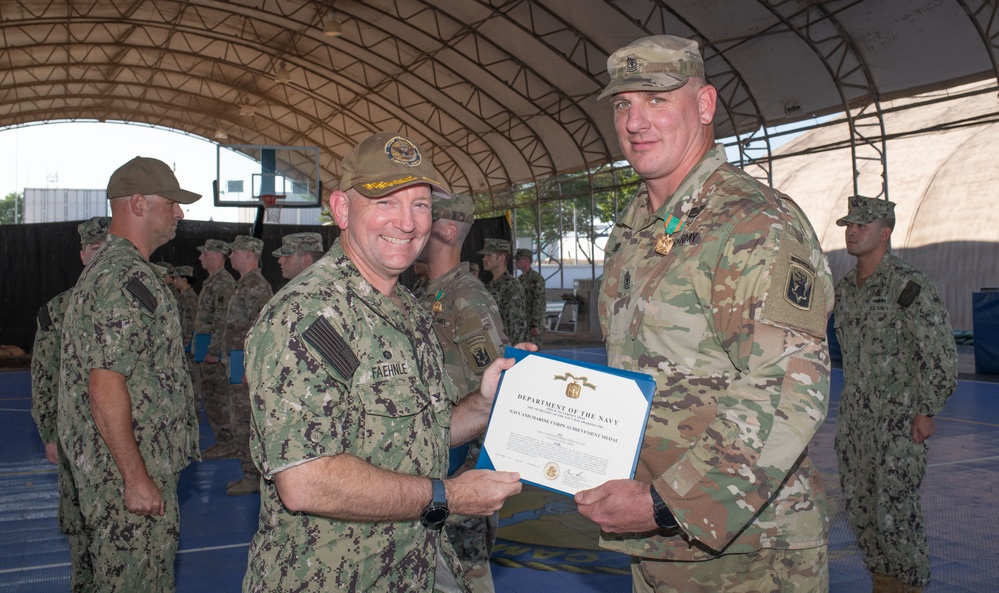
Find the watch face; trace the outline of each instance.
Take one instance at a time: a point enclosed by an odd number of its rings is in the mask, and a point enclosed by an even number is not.
[[[449,515],[449,510],[446,506],[430,507],[424,511],[421,518],[421,522],[425,527],[437,528],[442,525]]]

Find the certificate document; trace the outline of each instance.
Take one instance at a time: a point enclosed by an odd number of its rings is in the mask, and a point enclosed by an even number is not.
[[[615,369],[507,347],[505,356],[519,360],[512,368],[505,371],[495,398],[478,467],[520,473],[522,481],[569,495],[597,486],[609,480],[633,478],[655,386],[654,380],[648,375]]]

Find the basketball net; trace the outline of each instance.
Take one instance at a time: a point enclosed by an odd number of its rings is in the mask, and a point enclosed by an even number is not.
[[[281,218],[281,208],[286,195],[264,194],[259,197],[262,204],[265,209],[265,220],[268,222],[272,222],[279,223]]]

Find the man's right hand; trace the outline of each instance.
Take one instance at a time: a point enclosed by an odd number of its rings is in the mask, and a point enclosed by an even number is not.
[[[141,516],[163,516],[165,512],[165,503],[160,489],[153,480],[147,477],[131,482],[126,482],[124,493],[125,504],[128,511]]]
[[[455,514],[474,516],[488,516],[499,510],[507,498],[520,492],[522,488],[519,473],[487,470],[469,470],[453,478],[445,480],[445,487],[450,511]]]
[[[58,451],[57,444],[54,442],[50,443],[45,443],[45,455],[48,462],[54,464],[59,464],[58,455]]]

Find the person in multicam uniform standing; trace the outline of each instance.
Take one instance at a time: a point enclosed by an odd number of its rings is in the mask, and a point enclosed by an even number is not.
[[[486,239],[484,248],[477,253],[483,256],[483,268],[492,274],[492,278],[486,286],[496,302],[499,308],[503,324],[503,329],[513,344],[528,341],[528,313],[526,299],[523,287],[508,271],[507,267],[510,256],[510,242],[502,239]]]
[[[247,338],[247,375],[253,406],[253,455],[263,475],[259,527],[251,543],[243,591],[248,593],[352,591],[391,592],[468,591],[452,545],[440,531],[448,512],[484,516],[497,512],[505,499],[521,490],[518,473],[471,470],[445,480],[449,448],[484,431],[501,370],[512,367],[513,359],[499,358],[485,371],[478,395],[462,396],[448,376],[430,317],[398,279],[422,250],[431,229],[431,192],[449,195],[447,186],[414,142],[387,131],[366,137],[343,159],[339,189],[330,195],[330,210],[342,233],[325,256],[279,291],[262,312]]]
[[[304,232],[285,235],[282,239],[282,246],[271,253],[277,258],[284,278],[290,280],[294,278],[300,273],[317,261],[324,253],[322,237],[318,232]]]
[[[544,277],[531,267],[534,253],[529,249],[523,248],[516,250],[513,266],[522,272],[519,280],[524,290],[528,311],[528,334],[527,339],[540,348],[542,343],[542,337],[545,326],[545,318],[547,307],[546,286]]]
[[[456,195],[449,199],[435,196],[433,200],[433,224],[428,242],[416,262],[426,264],[427,282],[421,302],[434,319],[433,327],[443,350],[445,370],[457,387],[459,394],[471,394],[478,390],[482,375],[489,363],[502,355],[504,345],[508,344],[496,303],[484,285],[469,273],[468,264],[460,262],[461,249],[474,221],[474,206],[471,196]],[[452,514],[447,520],[446,530],[461,562],[467,582],[474,593],[490,593],[495,590],[490,566],[490,557],[498,529],[498,512],[486,517],[467,517]],[[475,467],[481,450],[483,435],[478,435],[466,445],[451,451],[451,468],[455,474]]]
[[[206,417],[216,439],[216,444],[203,453],[203,459],[220,459],[234,456],[236,452],[230,421],[228,382],[225,365],[220,364],[223,353],[223,334],[225,330],[225,317],[229,300],[237,282],[225,268],[225,261],[229,251],[229,243],[209,238],[204,245],[197,248],[201,253],[199,260],[210,276],[204,281],[199,298],[195,326],[195,344],[201,336],[207,336],[208,346],[203,362],[196,363],[196,374],[200,379],[200,394]]]
[[[611,97],[614,125],[624,155],[643,180],[632,202],[624,209],[608,240],[598,311],[611,367],[647,373],[656,379],[656,389],[634,480],[615,480],[576,494],[579,511],[602,527],[601,545],[632,555],[633,590],[637,592],[825,592],[828,588],[826,500],[820,477],[807,455],[807,445],[827,414],[831,367],[824,333],[834,297],[828,263],[808,220],[793,201],[726,162],[725,147],[714,143],[713,121],[717,92],[706,81],[696,42],[671,36],[645,37],[613,53],[607,62],[611,81],[598,98]]]
[[[56,424],[61,350],[61,336],[62,324],[73,288],[56,296],[39,310],[37,328],[31,357],[32,408],[31,412],[45,447],[46,460],[59,466],[57,483],[59,494],[58,519],[60,531],[66,534],[69,542],[71,563],[70,590],[74,593],[93,591],[93,568],[90,560],[78,495],[68,458],[61,448]],[[85,268],[106,241],[110,217],[94,217],[78,225],[81,246],[80,257]]]
[[[872,572],[874,593],[917,593],[930,582],[930,565],[926,529],[920,506],[920,486],[926,470],[927,439],[935,433],[934,416],[940,412],[957,385],[957,354],[948,312],[935,286],[924,273],[888,252],[895,221],[893,202],[853,195],[849,200],[849,213],[836,222],[845,229],[847,251],[858,259],[856,267],[837,283],[834,325],[841,346],[844,382],[840,403],[835,446],[839,461],[841,485],[847,513],[867,568]]]
[[[170,167],[157,159],[137,157],[115,170],[107,184],[112,216],[106,244],[85,269],[70,298],[63,326],[57,425],[61,445],[68,456],[79,497],[94,575],[94,590],[102,593],[169,592],[175,590],[174,561],[179,539],[179,506],[177,487],[179,472],[198,456],[198,425],[192,385],[186,364],[177,304],[162,279],[163,270],[148,261],[151,252],[175,237],[177,224],[184,216],[180,205],[194,203],[200,195],[181,189]]]
[[[252,460],[249,448],[251,413],[248,388],[242,380],[242,357],[246,335],[261,310],[274,293],[271,286],[261,273],[259,264],[264,245],[261,239],[248,236],[237,236],[230,246],[229,258],[233,267],[240,275],[228,303],[223,340],[228,380],[230,417],[229,421],[236,457],[240,463],[243,474],[241,478],[228,484],[226,493],[231,496],[240,496],[258,492],[260,476]],[[233,372],[234,365],[238,372]]]

